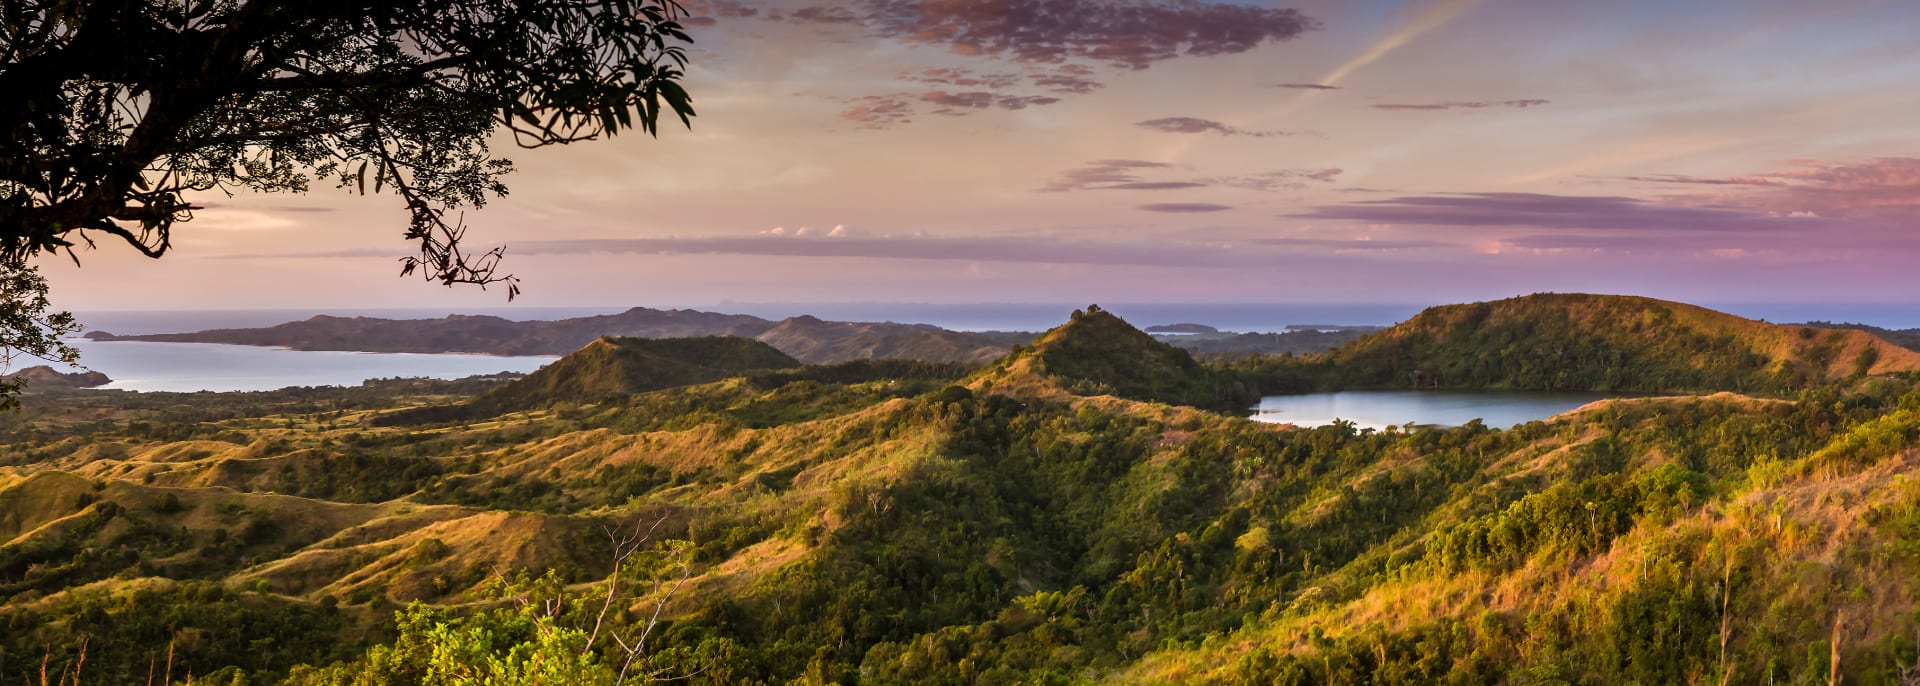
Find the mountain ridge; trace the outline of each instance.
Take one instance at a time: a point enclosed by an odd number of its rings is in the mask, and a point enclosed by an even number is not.
[[[450,315],[436,319],[402,320],[324,315],[268,327],[203,330],[196,332],[124,335],[95,330],[86,334],[89,339],[107,341],[190,342],[284,347],[299,350],[327,350],[400,353],[475,353],[505,355],[564,355],[600,337],[679,338],[705,336],[739,336],[766,340],[806,363],[833,363],[860,359],[895,358],[984,363],[998,357],[1011,345],[1026,341],[1026,334],[957,332],[925,325],[884,322],[831,322],[805,315],[774,321],[750,315],[716,313],[689,309],[666,310],[635,307],[619,313],[552,320],[515,321],[489,315]]]

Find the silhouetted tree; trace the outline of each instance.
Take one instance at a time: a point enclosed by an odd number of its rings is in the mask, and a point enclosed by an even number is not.
[[[685,13],[675,0],[433,0],[294,2],[263,0],[8,0],[0,9],[0,137],[0,262],[18,269],[39,253],[67,251],[104,235],[157,259],[169,250],[174,225],[190,220],[197,209],[187,194],[198,191],[303,192],[317,179],[360,191],[391,189],[403,198],[410,214],[405,235],[420,252],[403,259],[402,276],[416,271],[447,285],[507,283],[509,298],[518,291],[514,277],[498,273],[501,249],[470,253],[463,248],[463,226],[444,213],[502,193],[511,164],[488,151],[487,138],[504,127],[523,148],[597,139],[637,127],[652,135],[664,110],[686,123],[694,110],[681,84],[688,38],[678,20]]]

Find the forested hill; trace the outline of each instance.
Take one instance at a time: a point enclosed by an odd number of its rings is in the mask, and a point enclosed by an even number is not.
[[[1645,391],[1715,390],[1783,391],[1850,377],[1920,370],[1920,353],[1893,345],[1866,332],[1768,324],[1695,306],[1641,297],[1579,294],[1537,294],[1504,300],[1430,308],[1401,324],[1338,349],[1325,357],[1326,375],[1344,387],[1417,387]]]
[[[562,402],[585,403],[617,400],[637,393],[712,382],[753,372],[796,368],[802,363],[764,343],[739,336],[712,336],[704,337],[655,339],[603,337],[526,376],[457,405],[423,407],[380,418],[384,424],[481,418],[510,412],[546,407]]]
[[[61,372],[47,365],[37,365],[6,374],[0,376],[0,381],[21,381],[32,387],[83,388],[101,386],[111,382],[110,378],[98,371],[73,372]]]
[[[636,307],[617,314],[544,321],[517,321],[489,316],[453,315],[438,319],[404,320],[323,315],[270,327],[120,336],[105,332],[89,332],[89,339],[213,343],[285,347],[300,350],[432,353],[458,352],[509,355],[558,355],[572,352],[602,336],[653,338],[740,336],[760,339],[806,363],[827,364],[858,359],[904,358],[930,361],[984,363],[1003,355],[1010,346],[1030,340],[1030,334],[958,332],[920,324],[831,322],[804,315],[777,322],[748,315],[712,313],[687,309],[663,310]]]
[[[1022,347],[980,376],[984,380],[1003,385],[1049,384],[1076,396],[1111,395],[1125,398],[1213,408],[1243,408],[1258,396],[1236,378],[1200,364],[1185,350],[1160,341],[1095,305],[1073,313],[1066,323],[1040,336],[1029,346]]]

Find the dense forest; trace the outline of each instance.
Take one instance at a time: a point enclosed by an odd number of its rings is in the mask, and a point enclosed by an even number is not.
[[[48,390],[0,422],[0,683],[79,668],[88,682],[329,684],[633,682],[919,684],[1218,683],[1222,684],[1915,683],[1920,669],[1920,453],[1920,365],[1869,336],[1758,324],[1666,302],[1587,296],[1541,296],[1437,309],[1321,357],[1288,356],[1201,363],[1094,307],[989,366],[884,360],[807,367],[745,339],[630,345],[610,340],[524,379],[370,383],[362,387],[239,394],[149,394]],[[1276,389],[1408,387],[1652,390],[1517,427],[1301,428],[1252,422],[1231,409]]]

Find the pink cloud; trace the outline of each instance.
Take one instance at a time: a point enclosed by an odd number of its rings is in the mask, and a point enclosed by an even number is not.
[[[1025,62],[1054,63],[1080,58],[1136,69],[1183,55],[1204,56],[1245,52],[1265,43],[1289,40],[1319,25],[1300,11],[1195,0],[871,0],[864,4],[866,20],[880,36],[913,43],[945,45],[956,53],[1000,57]]]
[[[1135,126],[1164,132],[1189,134],[1212,133],[1227,136],[1243,136],[1258,137],[1291,136],[1298,133],[1289,131],[1262,131],[1242,129],[1216,121],[1193,117],[1168,117],[1135,122]]]
[[[1884,157],[1855,162],[1794,160],[1782,170],[1735,177],[1699,177],[1675,175],[1648,175],[1625,177],[1633,181],[1721,188],[1719,192],[1670,196],[1668,201],[1691,206],[1716,206],[1746,208],[1776,214],[1865,219],[1882,218],[1912,218],[1920,215],[1920,157]]]

